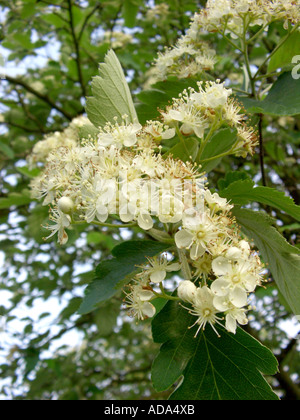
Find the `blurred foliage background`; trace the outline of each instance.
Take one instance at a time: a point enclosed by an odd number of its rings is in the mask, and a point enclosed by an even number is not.
[[[109,256],[112,248],[124,239],[138,238],[141,234],[134,230],[118,232],[90,226],[88,230],[77,227],[72,230],[67,246],[59,246],[53,241],[44,242],[42,225],[47,219],[47,208],[31,200],[28,185],[35,172],[29,168],[26,158],[35,144],[47,134],[65,128],[73,118],[84,113],[85,97],[90,95],[90,79],[98,73],[98,65],[111,47],[115,50],[128,78],[136,103],[143,99],[138,108],[142,122],[157,116],[157,107],[165,105],[173,96],[172,85],[179,92],[196,80],[165,82],[165,95],[151,99],[149,95],[138,96],[141,90],[149,89],[150,70],[158,51],[173,45],[188,27],[191,16],[204,5],[206,1],[180,0],[164,1],[120,0],[20,0],[12,2],[0,0],[0,53],[5,59],[6,76],[0,82],[0,276],[0,399],[88,400],[111,399],[166,399],[170,392],[158,394],[151,387],[150,372],[151,364],[158,350],[151,338],[150,323],[136,325],[126,314],[122,305],[122,296],[118,295],[88,315],[80,316],[76,313],[86,285],[93,277],[93,270],[100,260]],[[269,381],[283,399],[300,399],[300,361],[297,334],[300,327],[274,285],[270,283],[267,289],[261,289],[254,298],[256,309],[252,311],[251,322],[247,329],[277,355],[281,367],[280,373]],[[264,141],[264,164],[266,183],[289,194],[299,205],[300,116],[276,119],[267,116],[263,121]],[[217,181],[231,171],[244,171],[258,183],[262,183],[260,158],[258,154],[248,159],[225,158],[208,176],[211,186],[217,186]],[[224,80],[240,78],[239,58],[222,39],[215,37],[212,45],[221,54],[213,76]],[[281,212],[272,211],[279,229],[290,243],[299,247],[300,224]],[[265,43],[251,53],[252,62],[259,64],[276,43],[280,34],[280,26],[273,25]]]

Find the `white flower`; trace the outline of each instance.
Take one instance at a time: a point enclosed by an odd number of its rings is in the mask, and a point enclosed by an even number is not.
[[[147,121],[147,125],[144,129],[145,132],[151,134],[151,136],[153,136],[155,140],[159,140],[163,139],[166,140],[170,139],[174,137],[176,133],[175,129],[161,123],[162,122],[154,121]]]
[[[217,193],[212,193],[207,188],[204,192],[204,197],[211,210],[214,212],[223,211],[221,212],[225,213],[233,208],[233,205],[230,205],[225,198],[221,198]]]
[[[220,297],[216,296],[213,301],[215,307],[218,310],[225,313],[226,322],[225,326],[228,331],[235,334],[236,333],[237,323],[241,325],[247,325],[248,321],[246,314],[246,310],[243,308],[238,308],[233,305],[230,301],[228,296],[224,297]]]
[[[191,329],[194,325],[198,324],[199,326],[196,332],[195,337],[196,337],[201,329],[205,329],[207,322],[211,326],[217,335],[220,336],[215,328],[215,323],[222,325],[219,321],[222,319],[217,316],[218,311],[215,307],[213,303],[214,296],[210,289],[206,286],[196,289],[194,300],[192,303],[193,309],[189,310],[189,313],[197,317],[197,321],[190,327]]]
[[[159,220],[163,223],[176,223],[180,221],[181,221],[184,209],[184,205],[182,201],[173,196],[173,195],[167,193],[162,195],[160,198],[159,215],[158,214]]]
[[[229,295],[230,302],[239,309],[247,304],[247,293],[253,292],[259,283],[257,278],[253,272],[253,267],[250,262],[243,260],[239,260],[234,263],[226,258],[222,257],[218,257],[213,261],[212,266],[213,272],[218,278],[212,283],[211,288],[213,292],[216,296],[221,297]]]
[[[137,123],[128,123],[130,124],[122,125],[117,124],[115,125],[107,124],[104,128],[105,131],[102,131],[98,136],[98,145],[106,147],[112,145],[114,145],[119,148],[123,146],[127,147],[131,147],[136,144],[137,140],[137,134],[142,128],[141,124]]]
[[[178,297],[183,300],[183,301],[192,303],[194,301],[195,295],[197,288],[195,284],[189,280],[183,280],[179,285],[177,291]]]
[[[154,316],[156,312],[155,307],[149,301],[154,297],[154,293],[150,290],[145,289],[141,284],[132,286],[132,292],[126,295],[128,300],[126,304],[130,311],[129,312],[131,316],[134,316],[143,321],[145,318],[150,318]]]
[[[192,102],[184,102],[183,100],[179,101],[175,104],[175,108],[169,108],[166,113],[162,113],[163,118],[167,124],[171,124],[175,121],[181,123],[180,131],[186,136],[194,134],[199,138],[203,138],[205,130],[208,126],[208,124],[204,117],[202,113],[193,106]]]
[[[227,102],[228,98],[232,93],[232,89],[227,89],[224,87],[224,83],[220,83],[217,79],[217,82],[207,82],[204,89],[202,88],[202,84],[200,81],[198,84],[199,88],[199,92],[200,93],[196,92],[191,95],[191,100],[196,102],[199,106],[203,106],[208,108],[212,108],[214,109],[225,106]]]
[[[207,249],[208,244],[217,239],[218,235],[218,228],[209,217],[206,213],[202,213],[195,217],[185,217],[183,224],[183,229],[175,234],[175,241],[178,248],[183,248],[190,249],[190,255],[193,260],[197,259],[203,255]]]
[[[180,263],[169,263],[167,259],[163,256],[159,257],[148,258],[149,266],[142,266],[143,270],[138,276],[144,278],[149,278],[150,281],[154,283],[159,283],[165,280],[166,276],[168,272],[179,271],[180,269]]]
[[[49,218],[51,218],[49,219],[55,223],[44,227],[53,232],[47,237],[44,239],[49,239],[57,233],[58,233],[58,242],[62,245],[66,244],[68,240],[68,236],[66,232],[65,233],[65,228],[69,227],[71,221],[70,216],[63,213],[62,213],[60,209],[52,209],[52,213]]]

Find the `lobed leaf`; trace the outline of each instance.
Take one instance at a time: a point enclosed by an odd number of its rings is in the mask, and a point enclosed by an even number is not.
[[[259,250],[265,263],[268,263],[268,266],[281,293],[296,316],[300,314],[300,250],[288,243],[285,239],[272,225],[272,219],[264,213],[246,209],[234,208],[233,214],[240,225],[243,231],[248,237],[253,239]]]
[[[271,352],[239,327],[235,336],[221,327],[217,328],[221,337],[219,338],[209,326],[195,338],[195,328],[188,328],[195,322],[195,318],[176,302],[170,301],[159,313],[152,322],[153,340],[162,344],[160,351],[153,364],[152,371],[152,381],[156,390],[161,391],[169,388],[183,375],[183,380],[171,396],[170,400],[279,400],[263,377],[262,373],[272,375],[276,373],[278,365],[276,359]]]
[[[100,75],[93,78],[92,83],[92,92],[93,96],[87,98],[87,102],[86,109],[88,117],[95,126],[96,128],[103,127],[108,122],[114,122],[114,118],[117,117],[117,121],[121,124],[123,115],[128,115],[128,122],[136,122],[138,119],[127,82],[123,70],[117,57],[113,50],[110,50],[105,57],[105,62],[100,65],[99,69]]]

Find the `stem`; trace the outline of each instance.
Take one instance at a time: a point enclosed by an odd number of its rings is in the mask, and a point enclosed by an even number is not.
[[[33,88],[28,84],[20,78],[16,78],[6,75],[5,80],[12,84],[21,86],[22,87],[28,92],[34,95],[41,100],[47,104],[52,108],[57,110],[59,112],[67,119],[71,121],[74,117],[74,115],[72,115],[68,112],[63,109],[64,108],[60,106],[53,101],[47,94],[43,94]],[[82,111],[80,109],[79,113],[84,112],[84,108]]]
[[[132,223],[124,224],[121,225],[109,223],[105,223],[94,221],[90,223],[89,224],[92,224],[103,227],[116,228],[127,228],[136,226],[136,223]],[[81,225],[88,224],[88,223],[87,222],[75,221],[72,220],[71,224],[77,225]]]
[[[185,280],[191,280],[192,276],[190,269],[190,267],[186,257],[185,250],[181,249],[177,249],[178,251],[179,259],[181,263],[181,268],[183,276]]]
[[[82,69],[81,64],[82,66],[79,44],[79,37],[78,40],[75,32],[75,28],[73,16],[73,11],[72,6],[73,8],[72,0],[68,0],[68,4],[69,14],[70,24],[73,41],[76,55],[76,64],[78,73],[78,77],[82,92],[83,97],[87,97],[86,88],[83,76]]]
[[[298,24],[282,39],[274,49],[268,56],[261,65],[258,69],[254,76],[254,79],[256,79],[258,75],[261,71],[265,65],[278,50],[298,28],[299,26],[299,24]]]
[[[230,38],[225,35],[225,33],[220,31],[216,28],[218,32],[229,44],[242,53],[243,53],[242,49],[231,40]]]
[[[244,30],[243,43],[244,49],[243,53],[244,53],[246,67],[249,78],[251,85],[252,96],[255,98],[256,98],[255,82],[255,77],[253,77],[251,72],[249,54],[248,43],[246,37],[246,30],[247,28],[245,26]]]
[[[259,114],[259,125],[258,123],[259,138],[260,158],[260,165],[262,180],[263,186],[267,186],[266,176],[265,172],[264,155],[263,136],[263,114]]]
[[[222,124],[222,120],[218,122],[213,124],[212,125],[204,141],[202,142],[197,155],[196,162],[199,162],[201,158],[203,152],[207,144],[210,140],[214,133]]]
[[[158,293],[153,290],[152,291],[155,295],[158,298],[162,298],[166,300],[179,301],[180,299],[180,298],[166,294],[164,289],[163,288],[163,287],[160,283],[160,288],[162,293]]]
[[[199,164],[206,162],[207,162],[220,158],[230,155],[233,152],[234,148],[232,148],[228,151],[223,153],[206,159],[200,160]]]
[[[179,129],[178,124],[176,124],[176,132],[180,140],[180,141],[184,148],[186,153],[187,153],[188,159],[190,153],[186,145],[186,143],[182,135],[182,134]]]

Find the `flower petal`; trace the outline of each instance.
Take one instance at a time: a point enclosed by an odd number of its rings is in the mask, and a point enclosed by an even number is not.
[[[245,290],[246,289],[240,288],[242,287],[236,286],[230,293],[230,300],[232,304],[238,308],[241,308],[247,305],[247,294]]]
[[[175,241],[178,248],[188,248],[192,245],[193,239],[193,234],[184,229],[181,230],[175,234]]]
[[[227,258],[221,257],[217,257],[212,263],[212,268],[215,275],[220,276],[226,275],[232,271],[232,267],[231,263]]]
[[[217,279],[212,283],[211,288],[212,292],[217,296],[227,296],[229,292],[229,283],[225,280],[221,279]]]
[[[142,311],[143,315],[149,318],[151,318],[155,315],[156,311],[156,308],[149,302],[144,302],[143,306],[142,307]]]
[[[150,276],[150,280],[154,283],[159,283],[163,281],[165,279],[166,275],[166,271],[164,270],[155,270]]]

